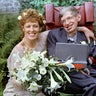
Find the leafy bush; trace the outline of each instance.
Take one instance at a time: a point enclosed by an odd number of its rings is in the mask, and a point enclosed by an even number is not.
[[[96,0],[19,0],[19,1],[21,5],[21,10],[27,8],[34,8],[40,11],[40,13],[42,13],[43,15],[44,11],[44,5],[50,3],[52,3],[56,6],[68,6],[73,5],[73,6],[77,5],[81,5],[85,2],[92,1],[96,1]]]
[[[19,0],[21,5],[21,10],[27,8],[34,8],[40,11],[40,13],[44,13],[44,5],[50,3],[52,3],[56,6],[63,6],[76,5],[80,5],[84,3],[84,0]]]
[[[8,73],[7,66],[6,68],[7,63],[7,59],[13,47],[19,42],[21,33],[18,26],[17,17],[18,14],[0,14],[0,84],[2,84],[2,79],[4,79],[4,77],[6,77]],[[6,82],[3,82],[4,86]],[[7,81],[5,80],[7,79],[3,80],[4,81]]]

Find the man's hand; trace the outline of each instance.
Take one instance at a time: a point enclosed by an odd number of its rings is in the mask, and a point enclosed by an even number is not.
[[[89,29],[86,27],[78,27],[78,31],[84,32],[86,37],[88,41],[88,43],[90,43],[90,39],[96,40],[96,39],[93,32]]]

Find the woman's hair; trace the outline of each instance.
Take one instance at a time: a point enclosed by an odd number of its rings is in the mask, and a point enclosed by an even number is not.
[[[79,14],[79,10],[77,9],[73,6],[70,6],[62,8],[62,10],[60,12],[60,18],[67,12],[71,12],[73,14],[71,15],[77,16],[75,15]]]
[[[21,31],[23,27],[26,22],[36,22],[37,21],[38,22],[40,27],[43,28],[44,27],[44,23],[43,22],[44,18],[37,10],[33,9],[29,8],[31,9],[26,9],[21,12],[21,14],[18,19],[19,19],[19,21],[21,29]]]

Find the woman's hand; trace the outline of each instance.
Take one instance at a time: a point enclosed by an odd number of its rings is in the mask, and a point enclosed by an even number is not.
[[[96,39],[93,32],[89,29],[86,27],[78,27],[78,31],[84,32],[86,37],[88,41],[88,43],[90,43],[90,39],[96,40]]]

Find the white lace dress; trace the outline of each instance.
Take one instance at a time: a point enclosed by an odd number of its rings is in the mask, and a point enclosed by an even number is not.
[[[11,77],[10,78],[3,93],[3,96],[31,96],[30,92],[24,90],[24,88],[19,84],[15,81],[15,78]],[[21,43],[22,41],[14,47],[8,59],[7,65],[9,70],[9,71],[13,71],[14,68],[18,68],[20,65],[20,64],[15,62],[15,57],[14,59],[13,54],[16,54],[18,52],[21,58],[23,56],[26,50],[25,51],[26,47],[25,49],[24,46],[23,47]],[[36,45],[34,50],[36,51],[40,51],[41,52],[45,50],[46,50],[46,40],[48,32],[49,31],[40,33],[39,40],[38,38],[38,43]],[[39,94],[36,95],[38,96],[44,96],[44,94],[43,93],[39,93]]]

